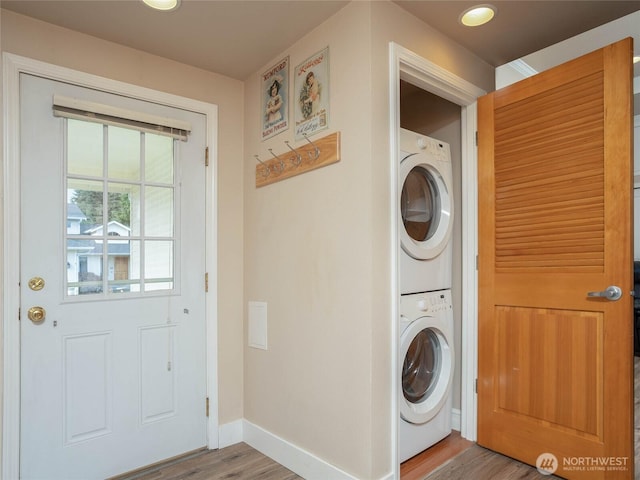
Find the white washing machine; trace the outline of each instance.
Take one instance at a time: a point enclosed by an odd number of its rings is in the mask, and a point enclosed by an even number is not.
[[[398,400],[400,416],[398,431],[398,449],[400,462],[407,460],[443,439],[451,433],[451,419],[452,411],[451,390],[454,370],[453,331],[453,318],[450,289],[402,296],[400,302],[401,314],[400,321],[399,376],[400,380]]]
[[[405,129],[400,129],[400,143],[401,155],[399,173],[400,189],[399,210],[399,231],[401,247],[400,258],[400,285],[401,295],[442,289],[450,289],[452,285],[452,248],[451,235],[453,227],[453,194],[451,156],[449,144]]]

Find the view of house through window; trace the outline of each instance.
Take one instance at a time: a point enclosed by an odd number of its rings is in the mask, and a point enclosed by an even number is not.
[[[66,119],[66,169],[67,215],[66,242],[67,296],[172,290],[174,285],[175,214],[174,138],[122,127],[72,119]]]

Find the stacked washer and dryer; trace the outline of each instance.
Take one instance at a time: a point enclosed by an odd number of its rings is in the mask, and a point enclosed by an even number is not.
[[[399,233],[401,246],[400,259],[400,276],[399,379],[399,458],[402,462],[430,447],[451,433],[451,389],[454,369],[453,334],[453,316],[451,299],[452,269],[453,190],[450,148],[447,143],[401,128],[400,135],[400,184],[401,188]]]

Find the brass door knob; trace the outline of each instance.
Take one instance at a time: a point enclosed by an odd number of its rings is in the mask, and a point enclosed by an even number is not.
[[[46,312],[44,308],[39,306],[35,306],[28,309],[28,318],[34,323],[38,324],[43,322],[46,316]]]

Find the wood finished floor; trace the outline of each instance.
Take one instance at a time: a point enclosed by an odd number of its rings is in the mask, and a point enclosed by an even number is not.
[[[554,476],[543,476],[534,468],[485,449],[462,438],[455,430],[449,437],[401,465],[401,480],[458,480],[462,479],[485,480],[529,480],[558,478]],[[171,461],[130,474],[117,477],[117,480],[259,480],[294,480],[302,478],[244,443],[240,443],[223,449],[199,452],[184,458]],[[636,476],[640,471],[640,358],[634,357],[635,373],[635,452]]]
[[[461,437],[460,432],[454,430],[452,434],[428,449],[424,452],[413,457],[401,464],[401,469],[400,476],[402,480],[422,480],[428,474],[449,460],[473,445],[473,443]]]
[[[427,480],[459,480],[463,479],[484,480],[539,480],[560,479],[554,475],[541,475],[536,468],[519,462],[473,444],[467,449],[422,479]]]
[[[186,458],[168,462],[124,476],[115,477],[119,480],[227,480],[294,480],[302,478],[251,447],[245,443],[241,443],[217,450],[202,451]]]
[[[459,432],[453,431],[451,435],[422,453],[408,460],[401,465],[400,480],[459,480],[463,479],[484,480],[529,480],[555,479],[559,477],[540,474],[535,468],[512,459],[483,448],[461,437]]]
[[[534,468],[477,446],[473,443],[461,438],[459,432],[453,432],[452,436],[448,437],[423,453],[409,460],[401,466],[401,480],[459,480],[463,479],[484,480],[528,480],[551,479],[558,477],[541,476]],[[290,480],[303,479],[243,442],[235,445],[218,450],[196,452],[183,458],[170,461],[126,475],[115,477],[111,480]]]
[[[559,477],[553,476],[544,476],[538,473],[536,469],[512,459],[490,451],[476,445],[461,438],[462,444],[453,435],[401,465],[401,480],[448,480],[471,479],[478,480],[553,479]],[[634,416],[635,478],[640,479],[640,357],[634,357]]]

